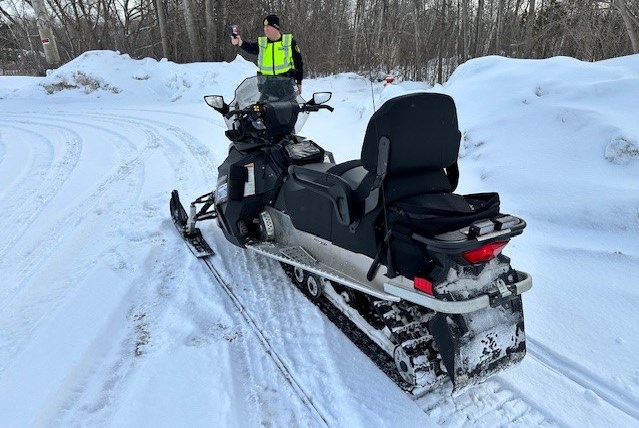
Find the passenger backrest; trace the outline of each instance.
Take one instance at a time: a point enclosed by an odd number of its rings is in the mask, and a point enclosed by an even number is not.
[[[414,93],[401,96],[388,100],[373,115],[368,125],[361,153],[362,165],[371,173],[376,174],[380,157],[380,142],[384,137],[391,141],[384,187],[388,202],[421,193],[450,192],[452,188],[444,170],[456,163],[458,154],[461,136],[458,126],[456,110],[453,99],[449,95],[434,93]]]

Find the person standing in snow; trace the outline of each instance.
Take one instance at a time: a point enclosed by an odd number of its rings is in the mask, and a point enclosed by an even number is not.
[[[263,29],[265,36],[258,38],[257,43],[243,41],[240,35],[235,35],[231,36],[231,43],[242,48],[246,52],[254,55],[258,55],[257,65],[259,74],[267,76],[272,76],[274,75],[294,78],[297,85],[298,92],[301,94],[302,89],[303,71],[303,62],[300,49],[292,34],[282,34],[280,27],[280,21],[278,16],[270,14],[263,21]]]

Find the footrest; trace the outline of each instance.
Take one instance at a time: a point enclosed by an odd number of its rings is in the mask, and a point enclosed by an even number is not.
[[[280,253],[289,259],[305,265],[312,265],[318,261],[310,255],[301,247],[288,247],[280,249]]]

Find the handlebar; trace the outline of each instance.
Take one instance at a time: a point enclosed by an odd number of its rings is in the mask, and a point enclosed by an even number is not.
[[[320,110],[321,109],[326,109],[333,113],[334,109],[334,108],[328,105],[310,105],[306,104],[302,106],[301,111],[304,112],[315,112]]]
[[[250,112],[251,110],[250,106],[243,109],[240,109],[232,110],[223,115],[226,119],[230,119],[233,116],[237,114],[246,114]]]
[[[316,105],[302,104],[300,110],[302,112],[315,112],[321,109],[326,109],[333,113],[334,108],[328,105]],[[242,109],[232,110],[223,115],[227,119],[228,119],[237,114],[241,115],[251,113],[249,112],[255,111],[253,107],[256,104],[254,104]]]

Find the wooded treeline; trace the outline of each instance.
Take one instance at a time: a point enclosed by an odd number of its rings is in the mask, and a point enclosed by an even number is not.
[[[229,24],[239,24],[244,40],[254,40],[262,34],[262,20],[269,13],[279,14],[284,31],[293,33],[302,49],[307,77],[353,70],[371,76],[393,72],[398,78],[433,82],[445,80],[457,65],[471,58],[493,54],[524,58],[542,58],[563,55],[591,61],[639,52],[639,0],[254,0],[9,0],[0,0],[0,48],[3,67],[15,63],[26,69],[44,70],[47,66],[43,56],[29,53],[42,50],[33,8],[34,1],[41,1],[46,6],[62,62],[67,62],[90,49],[114,49],[137,58],[148,57],[168,59],[179,62],[232,60],[241,50],[231,46],[226,30]]]

